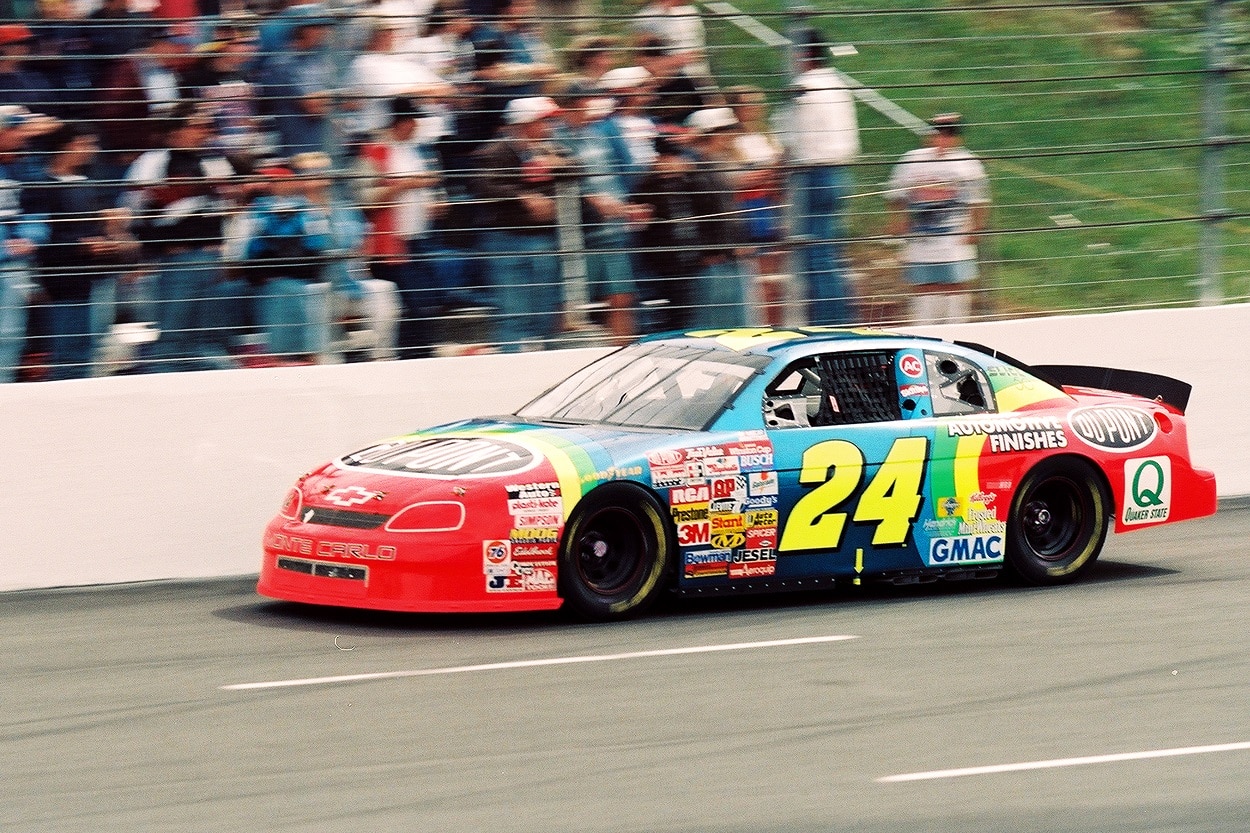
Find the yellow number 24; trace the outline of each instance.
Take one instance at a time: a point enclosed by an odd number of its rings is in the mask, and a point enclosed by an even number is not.
[[[799,481],[803,485],[819,484],[796,503],[783,530],[778,549],[784,551],[840,548],[848,513],[835,511],[853,495],[863,478],[865,463],[863,454],[857,446],[845,440],[831,440],[817,444],[804,451]],[[920,510],[921,492],[928,441],[923,437],[904,437],[896,440],[876,473],[861,493],[852,521],[877,523],[872,542],[873,546],[902,545]]]

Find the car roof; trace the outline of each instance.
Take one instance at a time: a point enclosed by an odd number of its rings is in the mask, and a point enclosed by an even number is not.
[[[873,328],[798,327],[792,328],[746,327],[733,329],[681,331],[657,334],[640,339],[641,343],[664,342],[679,345],[687,345],[738,353],[776,356],[812,352],[828,347],[868,349],[939,343],[950,344],[937,337],[921,336]]]

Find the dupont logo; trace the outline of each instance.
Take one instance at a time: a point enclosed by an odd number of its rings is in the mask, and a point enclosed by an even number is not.
[[[1104,405],[1075,409],[1068,418],[1077,437],[1088,445],[1115,452],[1133,451],[1149,444],[1158,432],[1158,427],[1150,413],[1136,408],[1114,405]]]
[[[540,458],[536,453],[517,443],[492,437],[436,437],[407,441],[398,441],[376,445],[342,458],[342,465],[406,475],[429,477],[484,477],[518,473],[528,470],[537,464]]]

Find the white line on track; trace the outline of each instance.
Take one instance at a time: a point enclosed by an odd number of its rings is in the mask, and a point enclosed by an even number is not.
[[[282,688],[425,676],[574,664],[705,653],[835,642],[856,639],[855,635],[829,635],[812,637],[650,650],[612,654],[563,657],[436,668],[322,677],[224,685],[219,689],[230,691]]]
[[[1009,772],[1056,768],[1211,753],[1250,750],[1250,742],[1231,743],[1081,757],[931,771],[887,776],[876,779],[879,783],[891,783],[941,779]]]

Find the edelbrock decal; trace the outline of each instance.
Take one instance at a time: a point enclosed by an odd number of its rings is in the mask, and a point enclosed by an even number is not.
[[[492,437],[434,437],[412,440],[401,440],[373,446],[341,458],[339,464],[346,467],[368,469],[387,473],[423,477],[489,477],[523,472],[535,466],[541,458],[534,451],[513,441]]]
[[[1114,452],[1124,452],[1136,450],[1149,444],[1158,432],[1158,427],[1150,413],[1140,409],[1116,405],[1100,405],[1077,409],[1070,413],[1069,420],[1076,436],[1088,445]]]

